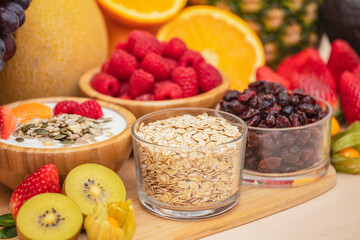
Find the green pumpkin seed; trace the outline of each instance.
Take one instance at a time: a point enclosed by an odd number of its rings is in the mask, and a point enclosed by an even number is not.
[[[16,138],[15,140],[20,143],[24,141],[24,138]]]
[[[63,144],[74,144],[74,141],[72,140],[65,139],[60,142]]]
[[[57,135],[53,137],[52,138],[52,139],[57,140],[58,140],[62,139],[66,137],[66,135],[62,134],[58,134],[60,135]]]
[[[75,121],[79,123],[80,123],[86,120],[86,118],[84,117],[80,117]]]
[[[44,130],[46,129],[38,128],[40,129],[36,129],[33,131],[40,135],[44,135],[48,134],[48,131]]]
[[[45,122],[41,127],[42,128],[46,128],[48,126]]]
[[[22,130],[24,133],[26,132],[30,129],[36,125],[34,124],[29,124],[25,126],[24,126]]]

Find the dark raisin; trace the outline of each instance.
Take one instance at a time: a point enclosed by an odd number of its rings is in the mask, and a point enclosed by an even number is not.
[[[286,128],[291,127],[291,124],[289,120],[286,116],[280,115],[279,115],[276,120],[276,128]]]
[[[233,114],[238,115],[242,113],[246,110],[247,110],[247,107],[246,106],[241,104],[240,102],[236,100],[231,100],[233,101],[229,102],[228,107],[228,112],[232,113]]]
[[[301,124],[302,125],[306,125],[307,123],[307,118],[305,113],[304,112],[300,112],[298,113],[299,115],[299,120]]]
[[[257,97],[255,97],[251,99],[248,101],[248,106],[251,108],[256,108],[257,106],[258,101]]]
[[[297,127],[302,125],[301,124],[299,120],[299,114],[295,113],[291,114],[289,117],[290,123],[291,123],[293,127]]]
[[[293,97],[294,95],[299,97],[300,98],[306,97],[307,95],[307,93],[306,95],[302,89],[294,89],[292,92]]]
[[[301,98],[301,103],[305,103],[316,104],[316,102],[314,98],[309,95],[305,96],[302,100]]]
[[[249,89],[254,91],[259,94],[260,93],[264,93],[266,94],[271,92],[270,83],[262,80],[258,81],[256,81],[249,84],[248,87]]]
[[[281,163],[281,158],[279,157],[269,157],[271,158],[266,158],[262,159],[259,163],[259,168],[262,170],[272,170],[278,167]]]
[[[281,84],[276,82],[272,82],[274,83],[271,83],[271,87],[272,91],[275,95],[277,95],[282,92],[286,91],[285,87]]]
[[[292,114],[294,110],[293,106],[288,105],[288,106],[283,107],[282,111],[281,111],[283,115],[287,116],[288,117]]]
[[[270,94],[266,94],[261,96],[258,98],[258,105],[257,105],[259,109],[263,109],[269,107],[274,103],[275,103],[276,99],[275,96],[274,96]]]
[[[275,103],[267,110],[266,111],[270,114],[277,115],[279,114],[281,110],[281,106]]]
[[[260,114],[260,110],[259,110],[255,108],[251,108],[245,111],[241,114],[239,115],[241,119],[242,118],[244,120],[246,120],[253,117],[254,116]]]
[[[314,153],[314,149],[308,147],[306,148],[305,148],[302,150],[300,159],[302,162],[306,162],[312,159]]]
[[[307,129],[301,129],[301,130],[298,135],[297,142],[297,143],[299,146],[303,146],[307,144],[311,136],[310,133],[311,132]]]
[[[248,91],[244,93],[238,97],[238,100],[243,103],[249,102],[248,101],[256,96],[256,93],[253,91]]]
[[[291,105],[293,106],[297,106],[298,105],[300,101],[299,96],[295,95],[292,95],[290,98]]]
[[[276,117],[274,115],[270,114],[268,114],[265,121],[267,125],[267,126],[271,127],[275,127],[276,123]]]
[[[246,122],[248,126],[257,126],[258,124],[261,120],[260,115],[256,115],[254,116],[246,121]]]
[[[290,98],[287,92],[285,91],[283,92],[281,92],[278,96],[278,102],[281,106],[285,106],[289,105],[290,99]]]
[[[223,97],[223,100],[228,102],[233,100],[238,99],[238,97],[242,94],[239,91],[235,90],[230,90],[228,91],[227,91]]]
[[[325,118],[328,114],[328,112],[326,111],[320,111],[318,114],[317,119],[319,120]]]
[[[313,116],[315,112],[313,105],[309,103],[304,103],[299,105],[299,110],[303,112],[307,115],[307,117]]]

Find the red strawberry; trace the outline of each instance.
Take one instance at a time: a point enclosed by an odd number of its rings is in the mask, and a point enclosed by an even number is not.
[[[77,107],[74,110],[74,114],[80,115],[88,118],[97,119],[101,118],[103,115],[102,109],[100,105],[97,101],[90,99],[92,100],[88,100],[82,103]]]
[[[290,82],[286,79],[284,78],[280,75],[275,72],[270,68],[266,66],[262,66],[257,69],[256,75],[256,79],[259,80],[263,80],[271,82],[276,82],[282,84],[286,89],[290,89]]]
[[[12,194],[10,201],[9,208],[15,220],[19,210],[22,205],[29,199],[39,194],[44,193],[60,193],[60,187],[58,171],[54,164],[47,164],[42,167],[28,177],[16,188]]]
[[[143,59],[140,65],[141,69],[142,69],[149,73],[153,75],[155,79],[164,79],[168,77],[170,73],[167,65],[167,61],[161,56],[158,54],[149,51]]]
[[[110,96],[115,96],[115,95],[119,90],[119,84],[118,80],[114,77],[106,73],[98,73],[94,75],[91,80],[91,84],[92,88],[101,93]]]
[[[290,80],[291,77],[294,73],[302,71],[301,70],[309,59],[313,59],[316,61],[321,61],[321,58],[317,50],[313,48],[308,48],[296,54],[290,56],[286,58],[278,65],[277,69],[277,73],[284,77],[286,79]]]
[[[218,70],[210,64],[207,64],[206,62],[202,62],[198,64],[197,64],[195,68],[198,78],[200,88],[202,92],[206,92],[218,86],[222,83],[222,76]]]
[[[139,70],[135,70],[133,74],[131,75],[129,83],[129,92],[131,96],[136,97],[137,97],[146,93],[154,86],[154,77],[149,73],[141,69],[137,69]]]
[[[352,47],[346,42],[340,39],[336,40],[332,42],[332,47],[328,63],[327,65],[330,71],[333,75],[336,80],[338,81],[340,76],[342,72],[347,71],[352,71],[357,65],[360,61],[359,57]]]
[[[179,59],[178,64],[180,66],[190,67],[194,67],[195,68],[197,64],[198,64],[205,61],[201,54],[199,52],[191,50],[187,50]]]
[[[340,98],[341,108],[345,117],[346,121],[350,124],[355,121],[360,119],[360,78],[358,78],[353,74],[347,71],[343,72],[345,73],[342,73],[339,79],[340,93]]]
[[[164,47],[164,56],[172,59],[177,60],[182,56],[187,49],[186,45],[181,39],[177,38],[172,38]]]
[[[142,60],[145,56],[147,53],[152,52],[161,55],[163,52],[163,45],[153,36],[147,36],[149,37],[145,37],[136,42],[132,53],[138,60]]]
[[[353,69],[352,73],[358,78],[360,78],[360,63]]]
[[[198,94],[198,80],[197,75],[194,69],[190,67],[186,67],[180,66],[174,69],[171,75],[171,80],[182,88],[183,94],[182,98],[190,97]]]
[[[129,33],[128,38],[126,45],[126,49],[131,53],[132,52],[135,45],[137,41],[145,37],[153,36],[152,35],[152,34],[148,32],[140,30],[134,30]]]
[[[318,80],[318,76],[315,74],[308,73],[304,73],[302,74],[295,74],[293,75],[291,85],[292,83],[292,89],[296,89],[298,88],[302,89],[306,93],[323,99],[329,103],[335,112],[338,108],[338,97],[337,93],[326,84]]]
[[[14,131],[16,127],[18,120],[17,118],[7,107],[3,106],[0,109],[0,133],[1,139],[3,139],[7,140]]]
[[[109,61],[109,65],[107,70],[107,74],[108,73],[121,80],[127,80],[135,69],[137,68],[137,62],[134,56],[133,56],[122,50],[115,50],[112,54],[112,55]]]
[[[75,101],[68,100],[66,101],[61,101],[57,103],[53,110],[53,114],[55,115],[64,114],[72,114],[74,113],[74,109],[79,106],[79,103]]]
[[[144,94],[140,96],[135,98],[135,100],[142,101],[151,101],[155,100],[155,96],[152,94],[146,93],[148,94]]]
[[[180,86],[168,80],[164,81],[161,81],[156,83],[155,86],[154,94],[155,96],[155,100],[164,100],[177,99],[182,97],[182,90]]]

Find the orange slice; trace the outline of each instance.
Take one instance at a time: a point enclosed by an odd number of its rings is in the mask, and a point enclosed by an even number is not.
[[[154,25],[162,23],[168,20],[176,15],[186,4],[187,0],[97,0],[99,4],[103,9],[109,16],[123,24],[131,26],[141,26]]]
[[[199,51],[209,63],[222,70],[228,74],[231,80],[231,89],[236,89],[241,91],[247,87],[249,82],[255,81],[255,77],[257,68],[265,64],[265,56],[263,47],[261,41],[252,29],[248,25],[248,24],[239,17],[225,10],[210,6],[203,6],[199,5],[186,8],[175,18],[161,27],[157,35],[159,40],[169,41],[171,38],[176,37],[180,38],[187,44],[188,48]]]
[[[43,104],[33,102],[35,103],[30,103],[22,104],[16,107],[12,110],[16,117],[20,119],[20,122],[24,123],[25,122],[34,118],[38,118],[43,119],[49,118],[52,116],[52,112],[51,108]]]

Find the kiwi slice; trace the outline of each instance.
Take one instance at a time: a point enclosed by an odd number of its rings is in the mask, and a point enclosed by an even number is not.
[[[34,196],[24,203],[18,214],[16,223],[19,237],[20,240],[25,239],[47,240],[76,239],[80,232],[83,221],[83,216],[77,204],[72,200],[64,195],[57,193],[45,193]]]
[[[65,180],[62,191],[66,195],[78,204],[83,214],[86,216],[94,212],[97,207],[106,207],[109,202],[125,200],[126,194],[125,186],[120,178],[115,172],[108,168],[97,164],[84,164],[76,167],[70,171]]]

